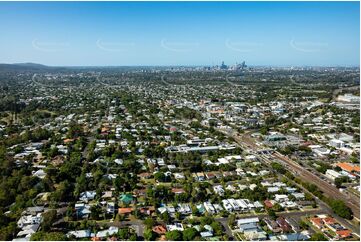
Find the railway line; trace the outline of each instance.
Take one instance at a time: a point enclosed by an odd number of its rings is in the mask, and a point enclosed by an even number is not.
[[[354,214],[356,218],[360,219],[360,202],[358,198],[352,194],[348,195],[340,192],[337,188],[326,182],[319,177],[314,174],[290,159],[276,152],[272,155],[276,158],[281,160],[287,164],[293,171],[297,173],[298,176],[304,180],[310,181],[318,187],[322,192],[329,197],[337,199],[344,201],[346,205],[350,207]]]
[[[360,199],[353,194],[346,194],[342,193],[335,187],[323,180],[318,176],[309,171],[304,167],[301,166],[296,162],[288,158],[277,152],[270,155],[276,160],[280,161],[289,168],[291,172],[298,177],[306,181],[309,181],[316,185],[325,195],[331,198],[342,200],[347,206],[349,206],[357,220],[360,220]],[[246,149],[249,149],[255,152],[260,148],[256,144],[254,140],[249,136],[249,133],[246,133],[241,136],[234,132],[227,132],[219,130],[223,133],[231,137],[242,147]]]

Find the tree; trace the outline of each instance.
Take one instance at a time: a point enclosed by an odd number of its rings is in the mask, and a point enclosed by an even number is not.
[[[301,220],[299,223],[299,227],[304,230],[308,229],[309,227],[309,226],[305,221]]]
[[[154,226],[155,222],[152,218],[148,218],[144,220],[144,224],[148,230],[149,229],[150,229]]]
[[[268,209],[267,211],[269,216],[273,219],[275,220],[277,217],[276,212],[272,209]]]
[[[146,228],[148,229],[145,229],[144,234],[144,239],[148,241],[154,241],[156,237],[156,233],[155,233],[150,229]]]
[[[129,233],[128,228],[122,228],[124,229],[120,229],[118,232],[119,237],[121,240],[125,240],[129,237]]]
[[[56,147],[52,147],[54,148],[51,148],[48,154],[51,158],[52,158],[59,154],[58,148]]]
[[[338,177],[339,178],[335,178],[334,182],[336,187],[339,188],[343,187],[342,186],[343,180],[342,179]]]
[[[154,177],[156,181],[163,182],[166,180],[166,177],[164,173],[162,172],[158,172],[154,174]]]
[[[285,174],[286,170],[285,169],[280,163],[275,162],[274,161],[271,165],[273,169],[277,171],[278,173]]]
[[[319,172],[325,174],[328,169],[331,169],[331,166],[330,165],[323,162],[318,162],[317,165],[318,163],[318,167],[315,169]]]
[[[215,235],[219,236],[222,235],[223,231],[223,228],[220,222],[215,221],[210,224],[214,231]]]
[[[336,187],[338,188],[342,187],[342,184],[345,183],[349,182],[349,178],[345,176],[340,177],[336,178],[334,182],[335,182]]]
[[[68,240],[64,233],[58,232],[48,232],[40,231],[33,234],[32,235],[30,239],[32,241],[63,241]]]
[[[57,187],[55,192],[53,192],[52,197],[51,195],[53,201],[58,202],[67,201],[69,197],[72,193],[71,185],[68,181],[64,181],[58,184],[60,185]]]
[[[164,222],[169,223],[171,219],[169,214],[167,213],[169,212],[165,212],[162,214],[162,218]]]
[[[181,218],[181,213],[180,212],[176,212],[175,214],[175,218],[178,220],[182,219]]]
[[[137,235],[133,233],[133,234],[130,235],[129,240],[132,241],[137,241],[138,240]]]
[[[233,226],[234,223],[236,218],[235,214],[232,213],[228,218],[228,224],[229,226]]]
[[[56,220],[57,216],[57,211],[53,209],[54,210],[49,210],[44,213],[43,214],[43,220],[41,224],[42,230],[45,231],[49,231],[52,225]]]
[[[353,215],[352,210],[341,200],[335,200],[331,201],[331,207],[333,211],[334,212],[338,215],[343,218],[350,219],[352,219]]]
[[[194,228],[188,228],[184,230],[183,233],[183,240],[187,241],[191,241],[195,239],[194,238],[198,235],[198,231]]]
[[[200,219],[201,225],[207,225],[211,224],[214,220],[213,218],[208,216],[205,216]]]
[[[327,241],[327,238],[321,233],[316,233],[312,235],[310,239],[312,241]]]
[[[7,226],[1,226],[0,231],[0,240],[3,241],[8,241],[12,239],[15,234],[16,236],[17,231],[17,227],[16,222],[12,222]]]
[[[167,240],[176,241],[181,241],[183,237],[182,233],[180,231],[176,230],[168,232],[165,235],[167,239]]]
[[[260,132],[262,135],[266,135],[268,132],[268,127],[267,126],[263,126],[262,128],[261,126]]]

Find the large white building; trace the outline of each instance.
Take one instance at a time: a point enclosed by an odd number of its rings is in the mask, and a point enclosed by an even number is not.
[[[358,96],[356,96],[352,94],[345,94],[343,95],[339,95],[337,99],[338,101],[343,102],[356,103],[360,103],[360,97]]]
[[[342,141],[338,139],[332,139],[331,141],[330,139],[329,145],[331,146],[340,149],[338,148],[343,148],[345,145],[346,144]]]
[[[337,178],[342,176],[341,174],[336,171],[329,169],[328,169],[325,174],[326,174],[327,177],[333,180],[335,180]]]

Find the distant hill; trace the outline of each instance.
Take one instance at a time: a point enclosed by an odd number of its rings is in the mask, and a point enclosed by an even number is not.
[[[63,70],[65,68],[63,67],[52,67],[40,64],[34,63],[16,63],[14,64],[0,64],[0,72],[24,72],[33,71],[42,72],[59,70]]]
[[[16,64],[12,64],[12,65],[25,67],[36,68],[48,68],[48,66],[42,64],[32,63],[14,63]]]

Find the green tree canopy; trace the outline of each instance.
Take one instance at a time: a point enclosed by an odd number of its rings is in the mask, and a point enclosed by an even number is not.
[[[168,232],[167,231],[166,236],[167,240],[176,241],[181,241],[183,237],[182,232],[178,231],[179,230],[176,230]]]
[[[316,233],[312,235],[310,239],[312,241],[327,241],[327,238],[321,233]]]
[[[184,230],[183,233],[183,240],[187,241],[191,241],[195,239],[194,238],[198,235],[198,231],[194,228],[188,228]]]
[[[33,234],[32,235],[30,239],[32,241],[64,241],[68,240],[64,233],[58,232],[48,232],[40,231]]]
[[[343,201],[339,200],[333,200],[331,203],[331,207],[334,212],[338,215],[343,218],[350,219],[354,218],[353,217],[353,215],[352,211]]]
[[[156,237],[156,233],[155,233],[150,229],[145,229],[144,234],[144,239],[148,241],[154,241]]]

